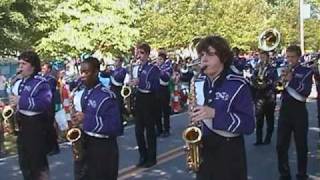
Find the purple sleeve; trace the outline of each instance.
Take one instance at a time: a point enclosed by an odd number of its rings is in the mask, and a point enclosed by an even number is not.
[[[119,107],[117,103],[116,99],[112,98],[107,98],[102,104],[101,108],[98,113],[102,118],[102,122],[103,124],[102,128],[97,129],[97,133],[105,134],[113,136],[117,136],[121,135],[122,131],[121,129],[122,127],[120,117],[120,112]]]

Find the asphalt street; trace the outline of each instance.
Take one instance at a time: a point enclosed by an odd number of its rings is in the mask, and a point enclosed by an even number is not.
[[[248,172],[248,176],[250,180],[276,180],[278,177],[276,150],[275,145],[276,135],[273,136],[271,144],[263,146],[253,146],[255,139],[255,133],[245,137],[247,154]],[[186,171],[185,160],[185,156],[182,150],[177,153],[161,161],[154,167],[147,169],[140,169],[128,175],[124,179],[162,180],[173,179],[181,179],[186,180],[195,178],[195,175]],[[310,99],[307,104],[309,113],[309,129],[308,140],[309,147],[308,172],[311,180],[320,180],[320,167],[319,152],[317,152],[317,148],[319,141],[319,129],[317,126],[317,119],[316,104],[314,99]],[[188,118],[186,113],[182,113],[171,116],[171,135],[167,138],[158,138],[158,155],[162,155],[174,149],[181,148],[184,144],[181,135],[188,122]],[[73,180],[73,170],[71,149],[69,143],[61,144],[61,153],[55,156],[49,157],[50,165],[50,175],[52,180]],[[120,165],[119,170],[130,169],[137,163],[139,155],[138,154],[134,132],[134,125],[126,127],[124,136],[119,137],[118,141],[120,152]],[[22,178],[18,163],[16,156],[12,156],[0,160],[0,180],[21,180]],[[290,159],[291,172],[296,173],[296,154],[294,144],[291,144],[290,153],[289,155]]]

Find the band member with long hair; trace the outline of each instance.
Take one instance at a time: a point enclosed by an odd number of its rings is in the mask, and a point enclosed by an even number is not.
[[[16,116],[19,128],[19,131],[17,139],[17,146],[19,158],[19,165],[25,180],[42,180],[49,179],[49,170],[47,156],[48,148],[48,129],[50,121],[48,113],[51,109],[52,93],[49,85],[45,78],[37,74],[41,71],[40,60],[37,54],[32,51],[23,52],[18,58],[19,62],[18,70],[21,72],[22,79],[17,81],[19,84],[18,94],[12,95],[10,97],[10,104],[16,107],[17,112]]]
[[[301,55],[301,50],[299,46],[294,45],[287,47],[286,54],[290,68],[282,74],[284,80],[287,84],[282,94],[282,99],[278,123],[277,140],[278,169],[279,171],[281,180],[291,180],[290,169],[288,159],[288,151],[290,144],[292,133],[296,146],[297,154],[298,172],[296,176],[298,180],[304,180],[308,179],[307,172],[307,163],[308,145],[307,141],[308,127],[308,113],[306,107],[306,102],[307,98],[311,92],[313,71],[310,68],[301,66],[299,63],[299,59]]]
[[[140,167],[150,167],[156,164],[156,152],[157,148],[156,144],[155,123],[156,119],[155,115],[157,104],[156,97],[156,93],[158,92],[160,84],[159,80],[160,74],[159,69],[149,61],[149,56],[151,48],[146,42],[141,44],[137,45],[136,56],[141,62],[138,72],[138,79],[135,79],[130,83],[137,86],[136,103],[135,130],[136,138],[139,150],[140,157],[137,166]]]
[[[82,112],[77,112],[71,116],[73,124],[83,123],[83,132],[82,136],[83,140],[84,162],[86,169],[84,173],[85,180],[100,180],[105,179],[112,180],[116,180],[118,175],[119,157],[118,147],[116,138],[122,133],[121,127],[120,112],[116,95],[110,90],[101,84],[98,79],[99,67],[99,63],[98,59],[91,57],[87,57],[81,64],[81,79],[85,87],[84,91],[81,98],[81,106]]]
[[[201,68],[204,74],[199,78],[204,82],[202,90],[198,90],[195,94],[203,95],[204,100],[204,104],[196,106],[190,113],[193,122],[202,122],[202,130],[203,134],[202,139],[202,143],[203,147],[201,151],[202,161],[197,176],[197,180],[211,180],[215,179],[220,180],[247,180],[247,169],[244,139],[243,135],[252,133],[254,129],[254,106],[249,86],[244,78],[233,73],[230,68],[232,61],[232,53],[227,41],[223,38],[219,36],[207,36],[198,43],[197,51],[201,59]]]

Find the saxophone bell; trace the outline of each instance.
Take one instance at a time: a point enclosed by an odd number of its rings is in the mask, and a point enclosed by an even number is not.
[[[66,139],[70,142],[73,143],[77,141],[81,138],[81,130],[78,128],[72,128],[68,130],[66,135]]]
[[[126,85],[123,85],[120,94],[121,92],[121,96],[125,99],[130,96],[132,91],[130,86]]]

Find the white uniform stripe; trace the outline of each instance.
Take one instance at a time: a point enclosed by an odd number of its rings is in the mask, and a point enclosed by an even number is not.
[[[39,81],[33,89],[30,95],[32,97],[34,92],[36,91],[38,87],[42,82],[41,80],[40,83]]]
[[[103,99],[100,103],[97,109],[95,117],[97,125],[96,126],[94,130],[95,131],[97,130],[98,132],[102,129],[103,125],[102,118],[98,116],[98,114],[103,104],[106,100],[110,99],[110,97],[107,97]]]
[[[237,95],[244,85],[243,83],[237,90],[236,92],[232,97],[228,105],[227,112],[230,112],[230,108],[232,104],[234,99]]]
[[[238,127],[240,126],[241,122],[241,121],[237,114],[234,114],[234,115],[236,118],[238,122],[237,126],[231,131],[234,132],[235,132]]]
[[[235,122],[236,121],[232,114],[233,113],[229,113],[230,116],[232,120],[232,124],[229,126],[227,130],[230,131],[231,131],[231,129]]]

